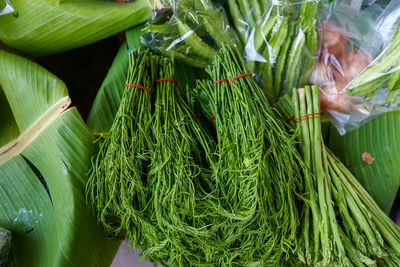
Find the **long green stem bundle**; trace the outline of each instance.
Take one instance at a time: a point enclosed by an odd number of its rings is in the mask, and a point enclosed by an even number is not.
[[[214,141],[190,110],[176,84],[167,80],[158,83],[156,87],[156,95],[154,117],[152,128],[153,144],[151,148],[151,158],[148,176],[149,188],[152,196],[146,211],[151,217],[151,221],[156,225],[163,239],[156,240],[153,245],[145,248],[141,247],[143,256],[155,261],[163,262],[173,266],[187,266],[195,264],[200,265],[205,257],[204,246],[200,240],[209,234],[210,221],[206,215],[210,212],[211,207],[208,203],[207,197],[213,189],[213,183],[209,181],[210,176],[207,170],[210,161],[209,156],[214,149]],[[174,61],[164,58],[159,60],[158,77],[170,79],[174,77]]]
[[[299,221],[296,203],[296,194],[301,188],[302,173],[301,160],[293,141],[286,132],[283,126],[275,116],[263,92],[250,76],[241,76],[247,72],[242,59],[237,51],[223,46],[212,65],[207,70],[213,81],[227,79],[232,82],[222,81],[214,83],[207,81],[199,82],[197,90],[210,101],[203,108],[208,117],[215,113],[214,125],[217,139],[217,157],[212,165],[212,176],[216,184],[213,192],[215,215],[213,229],[217,237],[213,254],[218,266],[245,266],[253,264],[267,266],[276,264],[280,265],[287,260],[290,252],[295,245]]]
[[[132,247],[140,251],[144,257],[152,261],[174,266],[201,265],[205,259],[211,255],[213,245],[208,238],[216,233],[211,232],[213,217],[209,216],[214,208],[212,194],[215,186],[209,171],[215,145],[214,141],[184,100],[184,96],[177,86],[174,78],[174,64],[173,60],[152,55],[147,51],[136,51],[130,53],[130,69],[124,94],[117,114],[110,130],[99,142],[99,152],[94,160],[91,174],[87,187],[87,193],[96,210],[98,219],[112,235],[126,234]]]
[[[387,266],[400,266],[400,230],[379,208],[374,201],[342,163],[326,148],[322,140],[321,127],[319,116],[320,111],[319,102],[319,91],[317,87],[293,90],[293,104],[295,112],[295,116],[301,127],[299,136],[300,146],[304,159],[313,175],[305,175],[304,180],[307,201],[303,211],[301,239],[299,253],[301,261],[309,265],[320,264],[324,266],[376,266],[380,264]]]
[[[124,223],[132,220],[138,239],[145,228],[156,232],[146,220],[142,212],[142,207],[146,206],[149,199],[149,193],[145,185],[146,163],[149,159],[149,148],[152,119],[151,108],[151,98],[150,93],[136,86],[130,86],[125,89],[120,106],[110,130],[104,137],[99,139],[99,152],[92,165],[92,170],[87,185],[87,193],[97,213],[98,220],[104,225],[106,231],[114,235],[124,234],[125,230]],[[129,54],[130,68],[127,79],[127,85],[138,85],[150,89],[154,82],[153,59],[147,51],[133,51]]]

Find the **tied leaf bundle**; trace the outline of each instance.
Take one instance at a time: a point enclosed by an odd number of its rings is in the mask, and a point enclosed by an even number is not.
[[[213,183],[209,180],[210,176],[208,170],[210,152],[214,150],[214,141],[193,114],[184,100],[183,95],[179,90],[175,80],[170,80],[174,75],[174,62],[168,58],[163,58],[158,61],[158,77],[162,79],[157,80],[154,117],[152,128],[153,143],[151,149],[151,160],[148,174],[149,190],[151,197],[145,212],[159,231],[158,238],[149,247],[138,246],[142,251],[142,255],[151,260],[161,262],[173,266],[181,266],[200,265],[204,260],[204,251],[201,239],[209,233],[208,229],[211,222],[206,215],[210,212],[211,207],[208,203],[207,196],[213,189]],[[128,237],[135,234],[128,232]]]
[[[304,181],[307,200],[303,211],[301,241],[299,245],[299,255],[302,262],[309,265],[319,264],[327,266],[400,266],[400,230],[384,213],[348,170],[324,145],[321,133],[319,91],[317,87],[313,86],[293,91],[292,100],[296,121],[300,123],[300,130],[299,141],[304,160],[311,171],[313,175],[305,175]],[[285,107],[290,110],[290,105]]]
[[[303,170],[300,157],[293,140],[276,117],[262,90],[248,73],[238,51],[224,46],[217,55],[213,64],[207,70],[214,82],[206,81],[199,82],[197,90],[203,100],[200,104],[208,117],[215,114],[214,123],[217,140],[216,159],[212,166],[212,176],[216,186],[213,192],[215,220],[212,227],[215,234],[214,246],[210,257],[217,266],[226,266],[235,265],[239,266],[258,265],[264,266],[281,265],[287,260],[295,245],[299,221],[296,203],[296,193],[300,190]]]
[[[174,78],[174,61],[153,55],[146,51],[130,52],[130,68],[124,94],[121,103],[110,131],[102,138],[98,140],[100,149],[94,161],[90,179],[87,188],[87,193],[97,212],[98,219],[109,233],[122,235],[126,234],[130,241],[130,245],[141,252],[143,256],[151,261],[163,263],[167,265],[201,265],[207,252],[212,250],[205,237],[211,235],[210,230],[213,218],[208,215],[214,206],[210,204],[210,194],[214,189],[214,183],[210,179],[209,165],[215,146],[214,141],[184,101],[184,94],[180,91]],[[149,97],[152,92],[155,97],[154,101]]]
[[[150,156],[148,150],[151,143],[150,137],[152,120],[150,92],[143,89],[152,87],[154,80],[154,57],[149,54],[148,49],[129,52],[129,71],[125,90],[117,113],[110,130],[102,137],[98,139],[99,151],[93,162],[90,177],[87,184],[87,193],[97,213],[97,218],[103,225],[108,233],[120,235],[126,234],[124,224],[131,227],[128,231],[137,233],[135,237],[131,236],[132,242],[137,243],[144,231],[157,232],[149,223],[143,213],[143,208],[147,205],[150,198],[146,185],[146,165]]]

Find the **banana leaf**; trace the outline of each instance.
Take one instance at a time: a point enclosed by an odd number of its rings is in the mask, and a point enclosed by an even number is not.
[[[80,116],[76,108],[69,108],[70,101],[65,84],[55,76],[31,61],[4,51],[0,51],[0,119],[0,227],[12,232],[11,251],[7,263],[11,266],[109,266],[117,250],[119,242],[106,239],[101,227],[97,223],[92,209],[87,205],[84,193],[90,159],[94,151],[93,138]]]
[[[160,7],[152,0],[138,0],[123,3],[112,1],[90,0],[37,0],[33,1],[23,0],[13,0],[12,2],[15,12],[11,14],[0,16],[0,39],[9,46],[30,55],[41,56],[52,54],[89,44],[117,33],[136,25],[142,24],[152,18],[152,7]]]
[[[381,115],[354,131],[350,132],[342,137],[332,125],[328,137],[329,146],[332,150],[344,163],[350,170],[383,210],[388,213],[391,208],[400,184],[400,126],[400,111],[393,111]],[[365,152],[369,153],[375,160],[371,165],[363,161],[362,154]]]

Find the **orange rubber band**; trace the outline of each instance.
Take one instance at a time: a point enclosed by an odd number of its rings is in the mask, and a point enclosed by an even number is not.
[[[319,118],[321,117],[321,113],[314,113],[312,114],[308,114],[298,118],[296,118],[293,116],[287,120],[286,121],[287,123],[293,120],[296,122],[300,122],[305,120]]]

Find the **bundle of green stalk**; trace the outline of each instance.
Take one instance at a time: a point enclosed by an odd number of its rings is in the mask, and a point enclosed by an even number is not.
[[[103,225],[106,231],[112,235],[124,235],[127,229],[124,225],[131,220],[135,222],[132,226],[135,230],[127,230],[136,232],[140,235],[144,231],[151,231],[156,232],[142,211],[148,203],[150,197],[147,187],[146,174],[146,167],[150,158],[149,151],[152,121],[150,89],[144,90],[144,88],[151,88],[155,81],[154,64],[156,58],[146,50],[138,50],[129,53],[129,70],[125,90],[118,110],[113,123],[108,133],[98,139],[99,149],[97,156],[93,159],[92,170],[87,185],[87,193],[97,213],[97,218]]]
[[[157,240],[153,240],[152,245],[145,248],[139,245],[143,255],[151,260],[174,266],[184,266],[201,265],[212,252],[212,247],[206,243],[207,236],[211,235],[209,229],[213,220],[208,216],[214,208],[211,204],[210,193],[214,190],[215,182],[211,181],[209,170],[209,165],[215,145],[214,141],[184,100],[184,93],[179,90],[175,80],[170,80],[174,75],[174,65],[171,60],[164,58],[158,61],[158,76],[161,80],[157,80],[154,118],[152,128],[153,143],[150,150],[151,156],[147,178],[149,191],[151,197],[145,211],[151,219],[152,223],[158,228],[159,233]]]
[[[241,40],[246,47],[245,51],[247,64],[251,72],[255,72],[258,76],[261,87],[265,90],[270,100],[275,102],[282,92],[289,92],[294,87],[302,86],[308,83],[309,75],[311,69],[313,65],[317,49],[318,39],[316,30],[317,10],[320,5],[320,0],[310,1],[303,1],[300,5],[298,1],[283,1],[278,4],[270,0],[256,0],[252,1],[240,0],[229,0],[229,4],[230,12],[236,28]]]
[[[305,162],[311,171],[311,175],[305,175],[304,180],[306,199],[302,214],[302,231],[299,237],[298,247],[297,251],[301,262],[308,265],[335,266],[400,266],[400,229],[390,220],[342,163],[324,145],[321,132],[319,92],[318,87],[307,87],[303,89],[293,90],[292,101],[288,101],[288,96],[281,102],[280,109],[287,114],[296,114],[291,122],[291,127],[296,128],[295,122],[299,124],[299,147]]]
[[[175,58],[180,60],[192,66],[203,68],[211,63],[218,49],[223,43],[231,45],[235,44],[241,46],[235,31],[229,25],[226,15],[221,7],[215,6],[211,0],[173,0],[171,3],[172,9],[158,15],[145,29],[148,33],[144,38],[146,44],[153,49],[165,55],[170,56],[173,54]]]
[[[215,183],[212,193],[214,210],[212,215],[214,219],[211,230],[214,235],[210,237],[210,253],[206,260],[216,266],[259,266],[282,265],[289,260],[289,255],[295,247],[299,221],[296,203],[297,195],[302,186],[302,169],[301,158],[293,141],[269,105],[264,93],[248,72],[239,51],[223,46],[211,66],[206,69],[213,81],[200,81],[196,90],[200,95],[203,112],[213,119],[217,142],[216,157],[211,165],[212,179]]]
[[[149,260],[166,264],[186,266],[196,264],[200,265],[205,257],[204,246],[200,240],[202,236],[210,234],[207,230],[212,223],[207,215],[213,207],[208,197],[213,188],[208,169],[209,156],[213,150],[213,140],[186,104],[174,80],[174,64],[172,60],[153,55],[145,51],[130,51],[130,67],[125,91],[111,129],[99,141],[99,152],[94,160],[91,174],[87,187],[87,193],[97,213],[98,219],[109,234],[120,236],[127,235],[131,246],[141,251],[142,255]]]

